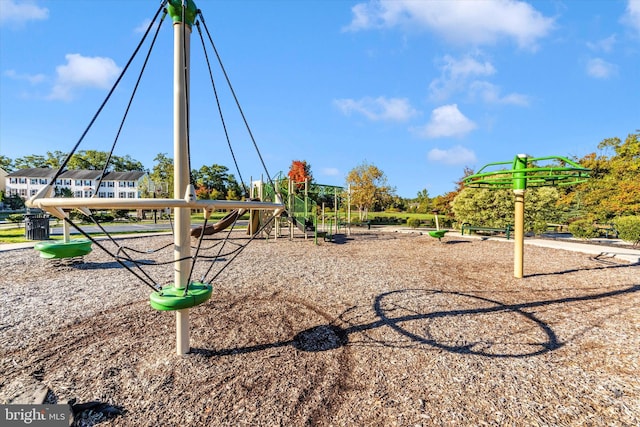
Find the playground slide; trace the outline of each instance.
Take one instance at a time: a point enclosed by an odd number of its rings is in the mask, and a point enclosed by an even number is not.
[[[204,231],[204,235],[209,235],[214,234],[223,230],[230,226],[240,217],[246,212],[246,209],[234,209],[220,220],[214,224],[208,225],[203,230],[203,226],[194,227],[191,231],[191,236],[198,238]]]

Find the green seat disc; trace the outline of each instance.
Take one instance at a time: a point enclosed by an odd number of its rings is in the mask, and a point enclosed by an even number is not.
[[[212,286],[209,284],[205,284],[198,282],[192,282],[189,286],[185,296],[185,288],[179,288],[172,284],[163,287],[161,291],[151,293],[150,298],[150,304],[154,309],[163,311],[184,309],[196,306],[208,300],[212,294]]]
[[[440,239],[445,236],[445,235],[448,230],[433,230],[428,232],[430,236],[436,238]]]
[[[75,239],[68,242],[54,241],[45,241],[39,242],[34,245],[34,249],[40,252],[40,256],[43,258],[49,259],[72,258],[86,255],[92,251],[91,241],[86,239]]]

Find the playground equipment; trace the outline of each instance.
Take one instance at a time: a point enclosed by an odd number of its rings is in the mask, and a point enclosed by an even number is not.
[[[275,222],[275,237],[279,236],[282,226],[288,227],[289,237],[292,238],[297,230],[303,233],[306,239],[312,234],[316,243],[318,238],[323,236],[325,240],[332,240],[333,236],[339,232],[340,227],[349,222],[341,218],[338,213],[341,205],[344,188],[337,186],[310,183],[306,181],[296,183],[281,172],[272,180],[273,184],[266,183],[261,180],[252,181],[252,197],[270,200],[274,197],[281,196],[285,207],[279,220]],[[333,215],[327,215],[325,209],[325,202],[333,200]],[[260,223],[264,222],[262,213]],[[265,231],[270,232],[271,228]]]
[[[90,123],[61,166],[49,185],[27,201],[27,206],[39,208],[73,226],[89,240],[110,255],[121,265],[153,290],[150,296],[150,305],[155,309],[176,311],[176,351],[178,355],[189,352],[189,309],[208,300],[212,293],[212,282],[220,271],[212,278],[205,280],[216,260],[222,260],[224,255],[239,254],[238,250],[223,254],[221,249],[216,257],[210,257],[211,267],[199,282],[191,279],[203,240],[208,231],[207,222],[214,210],[222,209],[231,211],[230,217],[213,226],[218,231],[230,227],[243,211],[250,210],[280,212],[284,205],[275,198],[273,202],[250,200],[243,201],[227,200],[197,200],[190,172],[189,100],[191,33],[193,26],[197,27],[218,107],[221,108],[213,79],[201,26],[203,27],[258,155],[262,159],[212,39],[201,12],[192,0],[165,0],[161,3],[135,51]],[[155,42],[167,13],[173,22],[174,47],[173,76],[173,103],[174,192],[175,198],[141,199],[117,198],[54,198],[54,185],[117,87],[151,31],[155,27],[155,32],[128,106],[109,155],[110,159]],[[66,210],[77,209],[97,223],[91,209],[154,209],[173,208],[175,219],[173,251],[174,282],[164,287],[155,282],[144,269],[144,263],[134,259],[128,254],[132,251],[122,247],[103,228],[103,231],[119,249],[115,255],[101,243],[92,238],[78,225],[72,221]],[[204,212],[205,221],[200,231],[195,254],[191,254],[189,242],[191,230],[191,209],[198,209]],[[223,126],[229,147],[232,151],[226,126]],[[108,168],[108,162],[104,167],[98,188]],[[220,117],[224,124],[223,114],[219,108]]]
[[[566,186],[578,184],[586,181],[589,177],[590,170],[564,157],[554,156],[535,158],[525,154],[518,154],[512,162],[500,162],[490,163],[481,168],[478,172],[465,178],[463,183],[472,188],[485,188],[496,189],[513,188],[515,199],[515,218],[514,278],[523,278],[524,238],[524,197],[526,189],[530,187],[555,186]],[[556,163],[544,167],[538,163],[551,161]],[[504,169],[504,165],[511,165],[511,169]],[[497,167],[502,169],[492,170]]]
[[[440,242],[441,240],[449,230],[440,230],[439,226],[438,213],[440,213],[436,210],[433,211],[434,215],[435,222],[436,228],[436,230],[431,230],[427,233],[432,237],[437,238]]]
[[[70,239],[70,230],[68,222],[63,222],[63,241],[48,240],[39,242],[34,245],[34,249],[39,252],[41,257],[47,259],[61,259],[81,257],[90,253],[92,250],[91,240],[87,239]]]

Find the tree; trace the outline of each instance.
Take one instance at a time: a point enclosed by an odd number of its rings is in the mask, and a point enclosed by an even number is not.
[[[173,159],[168,157],[165,153],[159,153],[154,159],[155,164],[150,174],[150,176],[156,190],[156,197],[163,198],[172,198],[173,196],[174,172]]]
[[[296,191],[304,188],[304,183],[308,182],[309,184],[313,182],[313,178],[310,165],[305,161],[293,160],[288,174],[289,179],[295,184]]]
[[[96,170],[103,170],[109,159],[108,171],[116,171],[120,172],[127,171],[145,171],[144,167],[141,162],[133,159],[128,155],[122,156],[109,156],[108,152],[93,150],[82,150],[73,154],[66,167],[71,170],[83,169]]]
[[[417,193],[416,203],[417,201],[418,205],[418,206],[416,211],[422,213],[428,213],[430,209],[431,201],[429,194],[427,189],[424,189]]]
[[[452,204],[452,208],[458,223],[469,223],[476,226],[481,226],[501,228],[510,225],[514,225],[515,204],[513,190],[509,189],[466,188],[457,195]],[[562,213],[562,209],[557,205],[559,197],[557,188],[553,187],[528,188],[525,194],[525,230],[530,231],[539,230],[546,227],[546,223],[554,223],[558,221]]]
[[[617,138],[608,138],[600,142],[597,148],[601,154],[591,153],[579,160],[580,164],[591,169],[591,179],[575,188],[575,190],[564,195],[562,203],[571,210],[585,210],[592,219],[604,222],[620,216],[640,214],[640,133],[629,134],[624,142]],[[608,156],[604,153],[613,151],[612,155]]]
[[[40,155],[28,155],[14,160],[14,165],[16,169],[37,168],[42,168],[49,167],[47,160],[44,156]]]
[[[243,193],[233,174],[229,174],[226,166],[214,164],[210,166],[202,166],[200,169],[192,171],[192,176],[196,184],[198,198],[203,199],[232,199],[236,200],[239,199],[238,195]]]
[[[13,163],[12,159],[2,155],[0,155],[0,168],[7,172],[12,172],[14,168],[13,167]]]
[[[390,199],[395,191],[395,189],[389,186],[386,177],[382,171],[374,165],[365,162],[349,172],[346,178],[346,182],[350,189],[351,195],[351,203],[357,207],[359,215],[359,220],[362,221],[366,219],[368,212],[376,203],[386,198]]]

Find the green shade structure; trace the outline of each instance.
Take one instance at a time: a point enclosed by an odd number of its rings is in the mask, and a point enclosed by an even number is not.
[[[577,163],[561,156],[551,156],[535,158],[524,154],[519,154],[511,161],[490,163],[481,168],[478,172],[465,178],[463,182],[467,187],[474,188],[504,189],[509,188],[513,189],[515,197],[515,218],[514,239],[515,243],[514,256],[514,277],[523,278],[524,230],[524,194],[527,188],[533,187],[556,186],[568,186],[583,183],[590,177],[590,169],[583,167]]]

